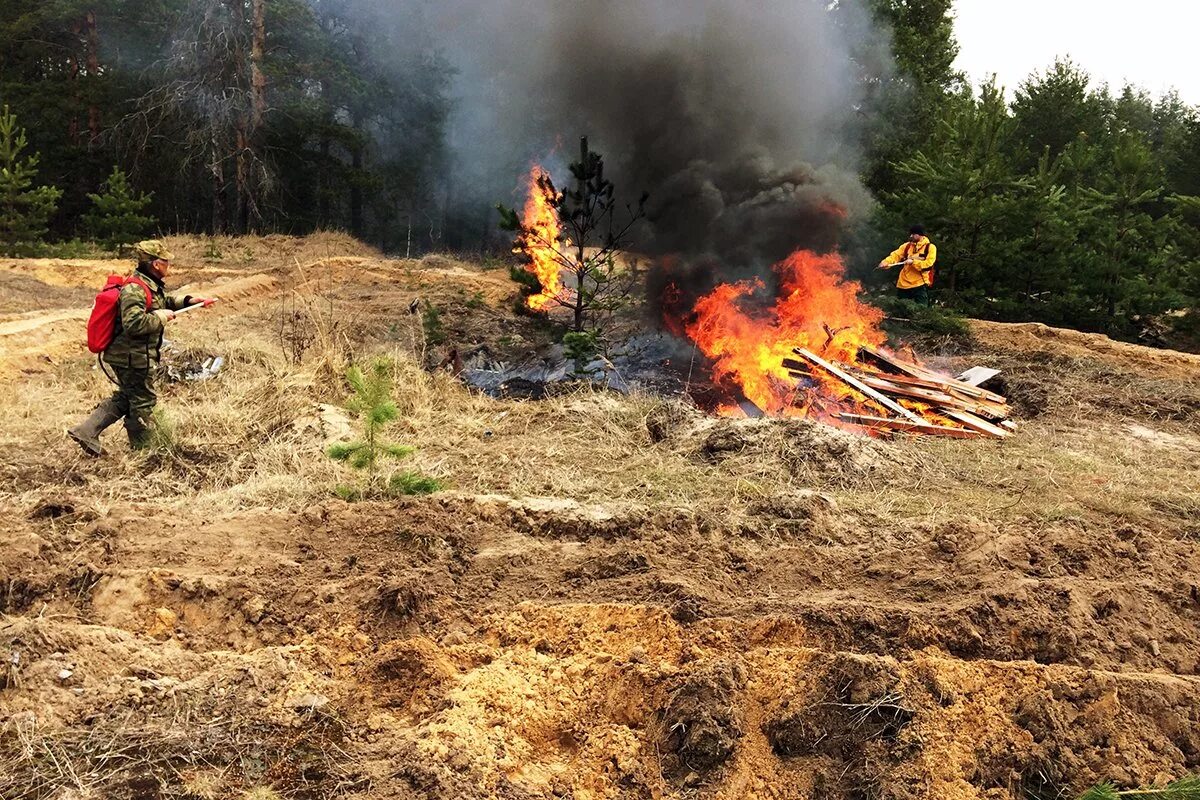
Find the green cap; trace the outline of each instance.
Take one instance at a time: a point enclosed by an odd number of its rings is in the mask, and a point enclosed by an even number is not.
[[[160,240],[146,240],[137,243],[134,247],[134,251],[141,257],[146,260],[160,260],[169,261],[173,260],[173,255]]]

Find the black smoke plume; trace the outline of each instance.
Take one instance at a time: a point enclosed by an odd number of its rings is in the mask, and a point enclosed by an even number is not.
[[[485,209],[498,199],[520,204],[529,161],[540,160],[561,180],[583,133],[603,156],[618,190],[633,201],[644,189],[650,193],[648,222],[638,231],[637,248],[651,255],[677,254],[675,282],[691,285],[760,272],[799,246],[824,251],[834,248],[845,220],[862,211],[870,201],[857,179],[853,129],[860,104],[861,72],[858,55],[879,48],[861,2],[819,0],[590,0],[440,0],[424,10],[457,73],[450,142],[455,164],[450,203]]]

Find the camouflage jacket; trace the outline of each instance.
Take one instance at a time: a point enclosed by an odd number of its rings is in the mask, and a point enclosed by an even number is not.
[[[147,369],[159,362],[165,323],[150,312],[161,309],[178,310],[191,304],[191,297],[166,294],[161,280],[140,268],[131,275],[142,282],[151,290],[151,305],[147,310],[145,291],[136,284],[128,284],[120,290],[116,334],[103,355],[104,361],[112,366],[137,369]]]

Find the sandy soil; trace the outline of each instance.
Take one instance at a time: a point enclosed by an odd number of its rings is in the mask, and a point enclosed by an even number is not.
[[[1200,367],[1179,354],[981,323],[973,350],[943,357],[948,365],[997,364],[1020,413],[1021,435],[1003,443],[872,441],[794,421],[716,421],[669,401],[585,393],[536,404],[486,400],[414,367],[396,389],[405,417],[395,435],[421,447],[416,464],[453,485],[431,498],[345,503],[330,494],[338,475],[322,456],[339,390],[326,365],[333,354],[417,351],[428,365],[450,345],[530,348],[548,337],[537,321],[514,316],[508,275],[447,259],[390,262],[362,250],[333,255],[292,240],[245,244],[252,255],[278,249],[300,264],[181,261],[178,279],[228,298],[214,313],[178,323],[179,348],[228,355],[229,371],[206,383],[169,385],[163,393],[184,441],[168,454],[127,455],[116,430],[105,437],[114,454],[84,461],[60,435],[104,390],[79,342],[79,309],[66,305],[0,319],[0,443],[0,798],[226,798],[268,788],[287,798],[1070,798],[1101,779],[1139,787],[1200,770],[1200,537],[1196,448],[1200,441]],[[279,341],[300,295],[317,341],[296,365]],[[429,346],[406,309],[413,298],[436,304],[447,327],[445,344]],[[0,265],[0,280],[41,274],[18,262]]]

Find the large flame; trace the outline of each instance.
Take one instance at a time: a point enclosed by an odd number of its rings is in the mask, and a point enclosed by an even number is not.
[[[773,267],[780,281],[780,294],[770,307],[753,301],[766,288],[760,280],[721,285],[697,302],[684,330],[714,363],[714,378],[732,380],[752,402],[768,413],[809,414],[829,418],[821,406],[822,397],[845,400],[851,393],[842,382],[814,372],[814,379],[821,392],[798,393],[796,381],[782,363],[784,359],[795,359],[793,348],[806,348],[828,359],[857,364],[860,346],[880,346],[886,338],[880,328],[883,312],[859,301],[860,284],[844,279],[844,266],[840,256],[800,250]]]
[[[569,246],[569,242],[560,239],[561,229],[555,205],[557,196],[547,171],[535,164],[530,171],[527,197],[522,220],[525,229],[519,237],[514,252],[525,254],[530,261],[526,268],[538,277],[541,289],[539,293],[529,296],[525,302],[531,310],[542,310],[565,295],[561,280],[560,243],[564,246]]]

